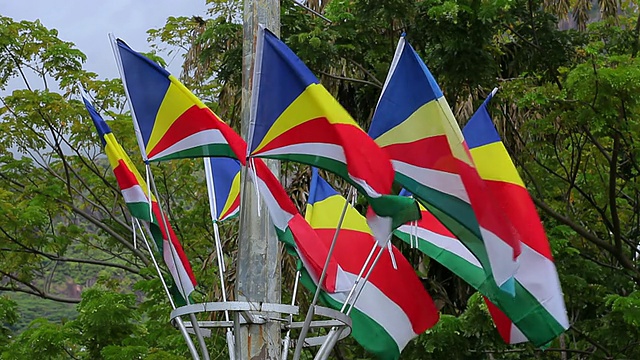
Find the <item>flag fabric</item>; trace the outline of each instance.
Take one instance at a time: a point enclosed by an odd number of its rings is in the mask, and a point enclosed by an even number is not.
[[[517,344],[527,342],[529,341],[534,342],[534,345],[542,347],[548,344],[548,342],[540,342],[540,340],[529,340],[525,334],[519,329],[517,325],[512,322],[510,318],[486,297],[483,297],[496,328],[500,335],[507,344]],[[556,326],[546,323],[542,329],[542,332],[538,332],[546,335],[550,337],[549,340],[550,341],[560,335],[566,328],[560,329]]]
[[[518,229],[521,236],[522,252],[519,258],[520,266],[514,278],[553,316],[554,323],[566,330],[569,325],[559,279],[548,240],[534,204],[493,124],[487,108],[488,103],[497,90],[495,88],[472,117],[463,130],[471,155],[493,201],[503,208],[508,220]]]
[[[561,293],[546,297],[541,289],[554,285],[554,277],[536,276],[537,270],[534,264],[524,263],[515,275],[514,296],[501,290],[492,278],[483,271],[482,266],[474,255],[426,209],[422,207],[422,218],[417,223],[404,225],[395,230],[394,234],[403,241],[414,246],[429,257],[446,267],[483,295],[498,331],[505,341],[510,344],[529,341],[536,346],[543,346],[561,334],[567,328],[568,324]],[[400,194],[409,194],[404,191]],[[535,268],[527,267],[529,264]]]
[[[233,158],[215,157],[208,159],[210,165],[209,172],[205,166],[205,175],[212,180],[216,206],[216,217],[215,221],[219,222],[236,217],[239,213],[240,197],[240,175],[241,165],[239,161]]]
[[[254,71],[252,115],[253,120],[248,142],[250,156],[293,161],[319,167],[341,176],[366,196],[376,215],[369,219],[375,230],[381,229],[375,236],[385,240],[390,234],[392,228],[419,217],[419,210],[416,203],[391,194],[394,174],[392,165],[388,157],[367,135],[294,53],[270,31],[261,28],[258,36],[257,57]]]
[[[147,184],[139,173],[122,147],[117,141],[110,128],[87,99],[83,97],[83,101],[91,117],[99,135],[109,162],[128,209],[132,216],[139,219],[150,223],[150,229],[158,250],[162,253],[165,262],[172,276],[175,285],[182,299],[175,299],[184,304],[197,285],[195,277],[185,253],[165,214],[161,210],[153,194],[151,194],[151,212],[149,208],[149,196]]]
[[[462,241],[482,263],[485,271],[492,274],[498,284],[512,293],[513,277],[518,266],[516,260],[520,250],[519,236],[487,193],[470,156],[461,132],[447,103],[438,85],[424,63],[408,42],[401,36],[368,133],[390,157],[396,173],[396,180],[415,195],[431,212],[440,221]]]
[[[133,50],[121,40],[117,38],[115,46],[120,61],[122,79],[132,110],[137,137],[144,161],[160,161],[169,159],[219,156],[235,158],[244,161],[246,146],[241,137],[236,133],[170,73],[148,58]]]
[[[420,205],[422,213],[422,217],[419,221],[405,224],[394,231],[394,235],[427,255],[434,260],[446,267],[476,289],[482,288],[483,283],[491,281],[491,276],[486,274],[477,258],[437,219],[424,206]],[[412,196],[407,190],[405,188],[399,193],[404,196]]]
[[[382,253],[367,282],[361,281],[362,293],[355,303],[354,308],[350,315],[352,319],[352,335],[365,349],[383,359],[397,359],[408,342],[437,323],[439,315],[434,303],[417,276],[413,268],[398,249],[392,247],[397,269],[394,269],[391,256],[386,249],[379,249]],[[336,242],[333,256],[353,286],[357,277],[370,251],[376,244],[365,218],[349,205]],[[317,233],[322,243],[330,246],[346,199],[339,195],[314,169],[305,217]],[[333,293],[321,292],[321,299],[331,307],[340,310],[349,295],[347,291]],[[307,280],[305,285],[313,288],[314,284]]]
[[[317,282],[320,276],[327,258],[329,247],[321,242],[315,232],[299,213],[297,209],[276,177],[261,159],[252,159],[249,163],[250,168],[248,172],[258,186],[260,198],[266,203],[270,216],[275,227],[278,239],[284,243],[286,248],[289,253],[300,258],[309,274]],[[330,259],[324,281],[323,289],[329,292],[349,290],[350,286],[342,271],[334,260]]]

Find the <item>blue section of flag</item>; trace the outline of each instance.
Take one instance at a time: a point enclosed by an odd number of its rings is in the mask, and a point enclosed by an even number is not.
[[[217,157],[213,157],[208,160],[210,161],[216,199],[216,216],[219,221],[221,216],[230,210],[225,208],[230,196],[237,196],[238,194],[232,194],[232,186],[234,180],[241,168],[241,166],[238,160],[231,158]]]
[[[404,47],[396,65],[389,71],[393,71],[392,75],[385,85],[384,93],[380,99],[368,133],[374,139],[394,128],[410,117],[416,110],[426,104],[443,96],[437,83],[428,69],[408,42],[404,42]],[[396,99],[403,99],[398,103]],[[394,71],[401,68],[403,71]]]
[[[259,93],[257,113],[262,117],[256,125],[250,145],[250,152],[256,148],[281,114],[310,84],[319,83],[318,79],[308,70],[304,64],[287,46],[268,30],[264,29],[265,33],[262,54],[262,69],[259,86],[264,90]],[[272,87],[278,87],[278,96],[274,97],[270,92]]]
[[[170,84],[169,77],[170,73],[148,58],[133,50],[123,41],[119,39],[117,39],[117,45],[121,60],[126,84],[131,102],[135,107],[135,115],[140,128],[141,134],[145,144],[147,144],[151,135],[158,111],[163,101]]]
[[[407,188],[402,188],[399,194],[397,195],[401,196],[405,196],[408,197],[414,195],[409,191],[405,189]]]
[[[111,130],[102,117],[98,114],[96,110],[90,102],[83,96],[82,99],[99,134],[101,142],[102,142],[103,146],[107,144],[104,139],[105,134],[111,133]]]
[[[327,198],[338,194],[338,192],[327,182],[319,175],[318,169],[314,167],[312,170],[312,174],[310,187],[309,194],[308,203],[312,205],[317,202],[321,201]]]
[[[465,139],[469,149],[475,148],[492,143],[501,141],[500,137],[494,126],[487,108],[487,104],[492,99],[492,93],[485,100],[462,130]]]

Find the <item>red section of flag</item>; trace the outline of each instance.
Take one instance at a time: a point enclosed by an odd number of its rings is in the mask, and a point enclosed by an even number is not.
[[[466,189],[473,209],[478,220],[479,225],[483,228],[490,231],[496,235],[513,249],[513,258],[514,260],[520,255],[521,251],[520,241],[521,237],[514,226],[509,222],[506,214],[501,206],[497,204],[490,191],[489,191],[475,168],[460,161],[459,171]]]
[[[422,284],[411,265],[397,248],[392,247],[398,269],[394,269],[390,255],[386,248],[376,249],[383,252],[368,281],[374,285],[402,309],[411,321],[414,333],[418,334],[435,325],[439,319],[439,315],[434,303]],[[347,272],[354,274],[358,274],[368,255],[371,248],[376,242],[370,234],[354,230],[341,229],[335,246],[334,255],[339,265]],[[330,244],[334,236],[335,229],[315,229],[319,236],[325,244]],[[415,301],[418,299],[424,299],[424,301]]]
[[[393,168],[387,155],[359,128],[353,125],[339,123],[335,124],[329,123],[325,116],[304,122],[284,132],[255,153],[258,157],[261,153],[291,145],[304,144],[331,144],[341,147],[345,155],[348,172],[352,177],[363,179],[377,192],[381,194],[390,194],[393,180]],[[370,174],[376,174],[375,178]]]
[[[305,257],[307,265],[312,267],[316,276],[320,275],[324,266],[328,253],[328,246],[322,243],[315,231],[304,219],[299,213],[295,205],[291,200],[282,185],[261,158],[254,158],[251,165],[255,167],[257,176],[263,181],[274,200],[275,200],[279,209],[270,209],[270,212],[284,212],[293,217],[289,220],[287,224],[294,238],[296,249],[298,253]],[[336,285],[337,264],[332,258],[328,264],[327,273],[322,287],[329,292],[334,292]]]
[[[499,333],[505,342],[505,343],[510,344],[511,342],[511,328],[513,324],[509,318],[499,309],[493,303],[483,296],[486,303],[491,316],[493,319],[497,329]]]
[[[450,150],[448,140],[445,135],[438,135],[417,140],[413,142],[393,144],[383,147],[391,159],[397,160],[423,168],[452,173],[456,173],[459,160],[454,157]]]
[[[328,254],[328,248],[321,241],[317,233],[304,219],[300,214],[296,214],[289,222],[288,224],[298,247],[298,251],[307,261],[305,263],[313,268],[308,270],[312,270],[315,276],[319,276],[322,272],[324,264]],[[324,280],[323,288],[330,293],[335,292],[336,288],[337,265],[333,262],[329,264],[329,268]]]
[[[520,229],[522,237],[521,241],[541,255],[552,261],[553,259],[549,243],[541,223],[540,219],[533,202],[526,188],[524,188],[516,184],[500,181],[484,180],[485,184],[492,194],[501,194],[494,200],[501,205],[510,221],[516,229]]]
[[[173,246],[180,261],[188,274],[191,281],[194,287],[198,284],[197,283],[191,267],[187,257],[174,231],[169,222],[168,218],[165,214],[161,212],[157,202],[153,202],[152,205],[153,212],[155,219],[156,224],[162,233],[163,238],[165,241],[170,240]],[[169,236],[167,236],[167,230],[168,228]],[[164,218],[164,222],[160,220]]]
[[[219,216],[217,217],[220,219],[225,219],[229,214],[234,212],[238,207],[240,202],[240,198],[241,197],[237,196],[236,197],[231,205],[227,211]]]
[[[208,108],[200,108],[196,105],[193,105],[178,117],[172,124],[153,149],[152,148],[147,157],[152,158],[163,151],[180,141],[190,136],[202,131],[218,129],[226,139],[239,160],[244,159],[246,152],[246,145],[244,141],[240,142],[241,138],[225,123],[221,120]],[[210,126],[213,121],[216,127]]]
[[[138,181],[134,174],[123,159],[119,159],[118,164],[113,170],[115,176],[119,186],[121,190],[129,189],[134,186],[139,185]]]

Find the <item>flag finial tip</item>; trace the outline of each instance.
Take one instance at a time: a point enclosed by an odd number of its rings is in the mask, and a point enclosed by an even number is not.
[[[401,38],[405,38],[406,37],[406,33],[404,30],[401,34]]]

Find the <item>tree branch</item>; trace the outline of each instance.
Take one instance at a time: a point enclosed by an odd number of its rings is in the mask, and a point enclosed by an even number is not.
[[[526,348],[520,349],[514,349],[492,350],[468,350],[472,353],[496,354],[511,353],[516,353],[532,351],[539,353],[548,352],[554,352],[571,353],[582,354],[593,355],[593,351],[589,351],[577,349],[556,348],[538,349],[533,349],[533,350]]]
[[[356,66],[368,76],[370,77],[379,88],[383,88],[383,83],[379,80],[369,71],[362,65],[354,60],[350,58],[346,59],[351,63]]]
[[[106,232],[123,245],[131,251],[138,257],[142,260],[146,267],[149,265],[149,261],[145,255],[137,249],[133,247],[133,244],[118,234],[111,228],[100,221],[83,210],[78,208],[73,205],[60,200],[60,202],[70,207],[73,211],[101,229]]]
[[[21,292],[37,296],[43,298],[59,302],[70,303],[79,303],[81,299],[63,297],[55,295],[45,292],[31,284],[22,281],[13,275],[0,270],[0,274],[9,278],[27,287],[23,288],[11,286],[0,286],[0,291],[6,291]]]
[[[632,58],[636,58],[640,45],[640,13],[637,18],[636,23],[634,30],[634,41],[632,49]]]
[[[616,131],[613,136],[613,150],[611,156],[611,163],[609,175],[609,184],[608,188],[611,218],[613,229],[612,229],[616,250],[619,256],[623,257],[620,224],[620,220],[618,214],[616,201],[617,197],[616,195],[617,191],[616,192],[617,169],[618,155],[620,148],[620,134]]]
[[[574,183],[572,187],[598,212],[604,225],[610,230],[612,229],[612,225],[606,215],[606,211],[600,207],[590,195],[585,191]],[[558,173],[544,164],[533,154],[532,155],[533,161],[551,174],[555,176],[570,185],[571,185],[569,179],[564,178]]]
[[[383,87],[375,83],[365,80],[353,78],[343,77],[344,76],[334,75],[330,74],[323,71],[319,71],[317,72],[328,77],[340,80],[348,81],[356,83],[360,83],[369,85],[373,86],[377,88]]]
[[[84,181],[76,171],[70,166],[69,169],[87,190],[99,203],[97,203],[86,197],[84,193],[73,186],[69,185],[70,188],[85,201],[87,202],[96,208],[104,210],[114,221],[130,231],[132,231],[132,229],[129,225],[118,218],[114,216],[108,211],[106,206],[92,190]],[[46,165],[45,170],[62,182],[67,181],[59,175],[54,171],[47,166]]]
[[[573,325],[570,329],[598,349],[605,353],[605,355],[609,358],[611,358],[611,352],[607,349],[601,345],[596,342],[583,332],[578,329],[574,326]]]
[[[138,269],[121,264],[114,263],[102,260],[86,259],[81,259],[64,257],[60,257],[52,254],[45,253],[35,249],[25,247],[23,250],[20,250],[8,248],[0,248],[0,251],[13,252],[20,252],[33,254],[42,256],[52,261],[61,262],[84,263],[82,264],[98,265],[106,267],[118,268],[134,274],[140,275],[140,270]]]
[[[81,299],[61,297],[47,293],[41,293],[21,288],[2,286],[0,286],[0,291],[19,292],[28,294],[40,297],[46,299],[64,303],[68,303],[75,304],[80,303]]]
[[[616,247],[609,243],[599,238],[582,227],[570,219],[557,212],[544,202],[536,197],[532,197],[534,203],[554,219],[568,226],[578,234],[588,241],[613,255],[620,263],[623,267],[633,272],[630,276],[640,285],[640,274],[632,261],[618,253]]]
[[[5,227],[0,226],[0,231],[6,236],[8,240],[14,243],[24,250],[20,250],[7,248],[0,248],[3,251],[28,253],[42,256],[53,261],[83,263],[108,267],[118,268],[135,274],[139,274],[141,270],[121,264],[113,263],[104,260],[84,259],[79,259],[63,257],[57,255],[49,254],[31,247],[25,245],[6,231]]]
[[[81,216],[107,233],[137,256],[144,264],[145,266],[149,266],[149,260],[144,254],[135,248],[132,243],[124,238],[110,227],[103,223],[92,215],[70,203],[60,198],[52,198],[53,200],[70,208],[72,211]],[[25,186],[1,173],[0,176],[9,182],[19,187],[23,188]],[[38,192],[44,196],[51,197],[44,193]]]
[[[29,91],[33,91],[32,90],[26,76],[23,71],[21,65],[22,65],[15,56],[5,44],[3,47],[9,56],[13,61],[15,63],[18,70],[25,84],[25,85]]]
[[[610,165],[612,161],[611,156],[602,145],[595,137],[587,128],[586,126],[583,126],[583,130],[587,136],[596,147],[602,154],[605,158]]]

